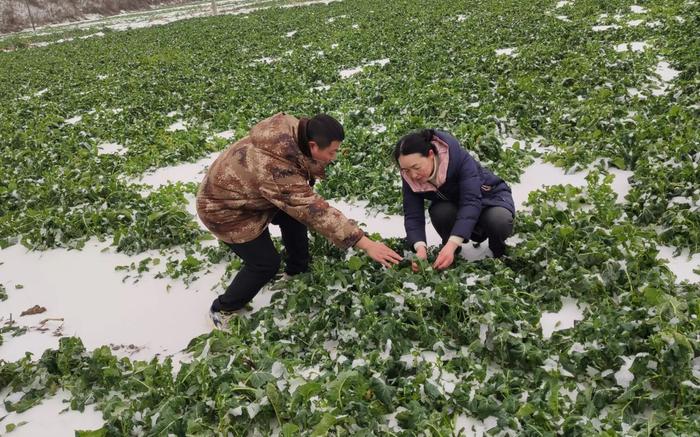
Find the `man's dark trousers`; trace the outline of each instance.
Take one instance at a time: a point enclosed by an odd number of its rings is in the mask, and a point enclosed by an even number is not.
[[[227,243],[234,253],[242,259],[242,268],[236,275],[224,294],[215,299],[210,308],[214,311],[234,311],[242,308],[278,273],[282,258],[275,248],[270,236],[269,230],[265,229],[262,234],[252,241],[244,243]],[[280,226],[283,242],[286,252],[285,260],[286,264],[285,273],[293,275],[307,271],[310,261],[308,236],[307,227],[281,210],[273,218],[272,223]]]

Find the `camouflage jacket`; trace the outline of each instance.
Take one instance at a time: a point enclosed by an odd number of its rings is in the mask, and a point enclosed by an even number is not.
[[[309,183],[312,179],[324,177],[324,165],[303,154],[298,145],[297,136],[299,119],[283,113],[279,113],[253,126],[249,135],[234,143],[214,161],[200,185],[197,196],[197,212],[204,225],[219,239],[229,243],[245,243],[257,238],[267,227],[276,213],[281,210],[323,235],[340,248],[352,247],[364,234],[356,223],[328,204],[322,197],[315,193]]]

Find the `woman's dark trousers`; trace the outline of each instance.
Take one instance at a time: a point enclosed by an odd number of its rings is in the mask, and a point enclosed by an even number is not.
[[[242,267],[234,278],[224,294],[215,299],[211,307],[212,311],[234,311],[242,308],[253,299],[263,286],[273,279],[278,272],[281,262],[281,257],[275,248],[267,228],[262,234],[252,241],[244,243],[227,243],[231,250],[243,260]],[[285,271],[288,275],[293,275],[307,271],[310,261],[307,227],[280,210],[273,219],[272,223],[280,226],[282,238],[286,253],[285,260],[286,266]]]
[[[497,206],[491,207],[484,207],[470,237],[470,240],[480,243],[488,239],[490,248],[496,258],[503,256],[505,252],[506,248],[505,240],[512,234],[513,228],[513,215],[508,209]],[[457,205],[448,201],[438,201],[432,203],[429,208],[429,214],[434,227],[442,239],[443,246],[450,237],[452,229],[456,220],[458,209]]]

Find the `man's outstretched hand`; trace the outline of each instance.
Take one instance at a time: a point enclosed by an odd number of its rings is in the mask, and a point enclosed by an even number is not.
[[[374,241],[365,236],[364,236],[356,243],[355,247],[364,251],[372,259],[386,267],[388,267],[394,264],[398,264],[403,258],[403,257],[381,242]]]

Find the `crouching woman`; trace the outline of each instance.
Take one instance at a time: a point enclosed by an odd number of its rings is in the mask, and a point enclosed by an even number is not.
[[[455,254],[464,242],[470,240],[480,243],[488,239],[489,247],[495,257],[504,256],[506,249],[505,240],[512,234],[515,209],[510,187],[501,179],[485,168],[460,146],[459,141],[447,132],[426,129],[403,136],[395,146],[393,157],[400,169],[402,184],[404,223],[408,244],[414,248],[418,258],[427,260],[427,250],[425,226],[425,200],[429,201],[428,211],[433,225],[442,240],[442,247],[432,267],[443,270],[453,264]]]

